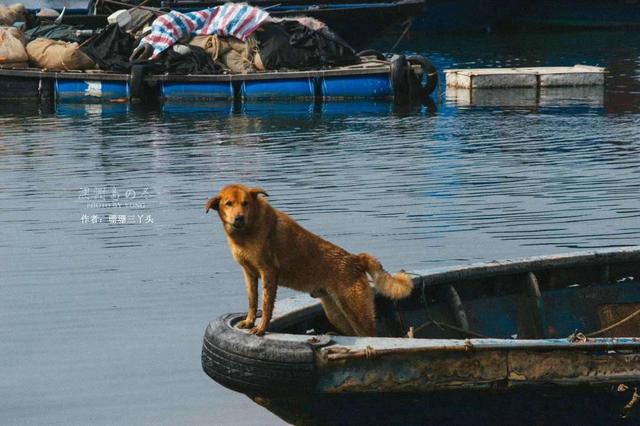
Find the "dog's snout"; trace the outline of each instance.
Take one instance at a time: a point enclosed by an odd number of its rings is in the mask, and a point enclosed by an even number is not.
[[[235,217],[234,222],[234,226],[243,226],[245,222],[245,218],[244,215],[239,215]]]

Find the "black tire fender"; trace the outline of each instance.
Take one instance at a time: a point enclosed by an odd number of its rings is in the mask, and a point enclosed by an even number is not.
[[[404,55],[393,55],[390,61],[390,78],[395,100],[401,102],[409,98],[409,71],[408,62]]]
[[[246,331],[237,329],[234,324],[245,318],[246,314],[228,314],[210,323],[205,332],[201,359],[202,367],[206,374],[227,388],[252,396],[262,396],[266,397],[299,395],[306,392],[312,392],[317,382],[313,348],[308,343],[283,341],[250,335]]]
[[[424,96],[429,96],[433,92],[436,87],[438,83],[438,74],[437,70],[433,64],[422,55],[410,55],[406,57],[409,64],[419,64],[423,70],[424,74],[427,76],[427,80],[425,84],[421,86],[422,90]]]

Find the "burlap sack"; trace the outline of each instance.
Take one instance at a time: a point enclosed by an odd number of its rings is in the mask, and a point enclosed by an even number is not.
[[[38,38],[27,45],[26,49],[31,63],[40,68],[51,70],[82,70],[94,68],[95,64],[90,58],[79,49],[78,43],[74,43]]]
[[[15,27],[2,27],[23,44],[23,46],[26,46],[26,42],[25,35],[23,31]]]
[[[0,66],[21,67],[28,65],[28,56],[24,46],[24,39],[20,30],[12,27],[0,27]]]
[[[0,26],[12,26],[16,21],[25,21],[25,12],[26,14],[25,6],[21,4],[15,4],[10,6],[6,6],[0,5]]]
[[[217,36],[213,35],[205,35],[203,36],[196,36],[192,38],[189,44],[199,47],[203,49],[211,56],[214,61],[218,58],[220,46],[219,40]]]
[[[228,69],[233,73],[246,73],[255,72],[257,68],[263,71],[264,67],[255,66],[254,59],[257,50],[257,44],[254,38],[250,37],[244,42],[233,37],[220,37],[213,35],[207,36],[195,36],[189,43],[202,48],[210,54],[213,60],[224,67]]]

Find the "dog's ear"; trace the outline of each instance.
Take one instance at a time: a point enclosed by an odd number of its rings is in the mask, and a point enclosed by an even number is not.
[[[216,196],[208,200],[206,204],[205,205],[205,213],[207,213],[211,209],[218,211],[219,210],[220,196]]]
[[[253,198],[257,198],[259,194],[266,196],[268,196],[267,192],[264,189],[256,187],[257,188],[251,188],[249,191]]]

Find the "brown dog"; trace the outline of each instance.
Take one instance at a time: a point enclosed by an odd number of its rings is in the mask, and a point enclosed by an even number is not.
[[[205,207],[207,212],[211,209],[218,211],[233,256],[243,269],[249,304],[248,316],[238,326],[242,328],[250,328],[250,334],[264,335],[271,319],[278,285],[319,295],[328,320],[344,335],[375,336],[376,332],[374,305],[374,292],[368,282],[366,272],[372,277],[376,288],[384,295],[393,299],[404,298],[411,293],[413,286],[411,279],[406,273],[401,272],[392,276],[384,270],[378,260],[366,253],[354,255],[306,230],[286,214],[273,208],[262,195],[267,196],[265,190],[236,184],[224,187],[217,196],[208,200]],[[255,327],[258,299],[258,278],[263,282],[263,299],[262,318],[259,326]]]

